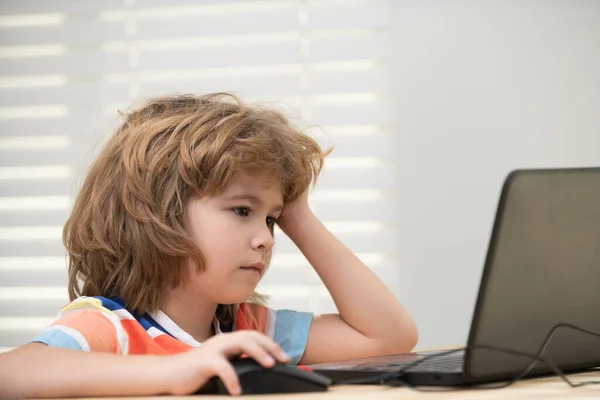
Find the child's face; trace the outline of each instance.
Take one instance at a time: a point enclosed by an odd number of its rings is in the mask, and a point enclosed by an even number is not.
[[[196,293],[220,304],[232,304],[247,301],[269,265],[274,244],[273,228],[283,206],[283,194],[280,184],[264,176],[241,175],[229,184],[220,195],[190,200],[187,211],[188,224],[194,241],[205,257],[206,269],[201,272],[195,272],[195,267],[190,271],[191,283]]]

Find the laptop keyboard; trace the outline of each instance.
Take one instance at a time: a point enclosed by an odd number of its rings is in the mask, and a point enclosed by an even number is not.
[[[418,365],[410,368],[409,372],[438,372],[445,373],[460,372],[463,370],[464,354],[455,355],[455,354],[435,357],[422,362]],[[406,368],[412,363],[408,362],[402,362],[400,363],[392,363],[380,365],[363,366],[357,367],[362,370],[367,370],[387,372]]]

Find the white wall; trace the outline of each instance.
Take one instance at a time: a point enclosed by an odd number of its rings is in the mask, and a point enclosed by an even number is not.
[[[395,132],[397,143],[397,181],[399,232],[399,258],[401,265],[400,297],[415,316],[421,333],[420,348],[462,344],[466,341],[500,188],[505,175],[513,168],[600,165],[600,2],[591,0],[554,0],[468,1],[402,0],[393,2],[392,41],[395,109]]]

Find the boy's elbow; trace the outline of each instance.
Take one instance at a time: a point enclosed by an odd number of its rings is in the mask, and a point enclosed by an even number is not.
[[[380,356],[409,353],[413,351],[417,344],[419,339],[419,333],[417,327],[412,323],[400,329],[395,329],[388,332],[385,338],[381,337],[376,346],[375,354],[371,356]]]
[[[419,333],[415,323],[411,320],[401,331],[396,333],[395,337],[391,337],[390,347],[391,345],[390,354],[399,354],[408,353],[412,351],[416,346],[418,342],[419,338]]]
[[[414,323],[413,322],[411,327],[406,334],[406,345],[407,349],[406,352],[410,352],[411,351],[415,348],[418,342],[419,338],[419,334],[418,329]]]

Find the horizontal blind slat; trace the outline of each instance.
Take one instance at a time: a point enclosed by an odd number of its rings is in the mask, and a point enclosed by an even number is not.
[[[383,59],[391,56],[390,47],[388,43],[388,35],[383,32],[378,32],[367,35],[357,35],[353,36],[316,38],[311,41],[311,60],[318,62],[340,60],[371,59]]]
[[[0,207],[0,227],[14,227],[21,226],[25,227],[30,226],[63,226],[70,214],[68,209],[58,210],[55,209],[51,210],[2,210]]]
[[[129,83],[121,82],[91,82],[87,83],[75,83],[57,86],[14,88],[8,88],[0,89],[0,107],[17,106],[50,105],[65,105],[69,107],[92,106],[101,108],[105,103],[127,102],[129,99]]]
[[[136,21],[136,31],[132,38],[139,40],[146,40],[198,36],[205,36],[239,34],[268,33],[298,29],[297,9],[283,9],[281,10],[265,10],[232,12],[225,14],[193,15],[189,16],[184,15],[173,18],[164,18],[140,19]]]
[[[325,160],[325,166],[330,160],[333,164],[337,158],[354,158],[358,159],[362,158],[366,159],[379,158],[391,158],[395,156],[393,149],[394,135],[388,132],[383,133],[375,133],[367,135],[330,135],[327,137],[327,131],[324,131],[327,138],[319,138],[318,140],[323,148],[334,146],[334,150]]]
[[[64,255],[66,252],[59,238],[54,240],[32,240],[24,241],[0,240],[0,254],[5,257],[17,257],[25,255],[32,256],[49,256]]]
[[[341,172],[337,170],[328,169],[324,168],[320,176],[318,185],[331,189],[367,189],[390,190],[394,189],[394,167],[390,164],[384,164],[371,168],[361,168]]]
[[[33,74],[55,74],[88,75],[110,73],[125,73],[129,71],[129,54],[124,51],[104,51],[86,50],[88,51],[70,52],[54,56],[44,57],[0,58],[0,69],[2,76],[15,76]]]
[[[139,97],[145,97],[175,93],[194,93],[233,92],[243,97],[258,97],[271,99],[281,96],[288,96],[300,93],[302,89],[302,74],[300,72],[281,75],[271,75],[248,77],[215,77],[179,80],[172,80],[168,82],[142,82],[139,87]]]
[[[236,45],[224,47],[177,50],[151,51],[139,51],[138,68],[142,70],[171,69],[175,70],[197,68],[204,68],[224,66],[246,66],[272,64],[284,64],[297,62],[301,61],[300,41],[290,41],[282,43],[268,43],[249,45]]]
[[[25,197],[42,197],[41,202],[51,204],[54,210],[57,202],[60,204],[68,204],[68,196],[76,194],[78,186],[76,182],[69,177],[61,179],[37,180],[33,182],[25,180],[5,181],[0,181],[0,192],[3,196],[0,199],[0,209],[2,209],[4,204],[12,197],[20,198]],[[14,208],[7,204],[6,208],[10,210]],[[48,195],[52,199],[46,199]]]
[[[32,14],[51,13],[56,12],[73,14],[82,13],[89,13],[98,12],[103,10],[121,8],[125,6],[125,0],[119,0],[86,1],[74,0],[54,0],[50,1],[44,0],[3,0],[0,4],[0,14]]]
[[[74,144],[68,147],[53,149],[51,152],[46,149],[35,149],[19,151],[12,150],[0,149],[0,167],[18,166],[41,166],[64,165],[69,166],[88,165],[93,158],[95,150],[93,145],[78,144]]]
[[[211,13],[222,13],[237,9],[254,10],[280,8],[286,8],[295,5],[296,1],[284,0],[279,0],[275,2],[268,1],[244,0],[169,0],[167,9],[176,9],[182,7],[192,7]],[[134,6],[137,9],[165,9],[165,0],[137,0]]]
[[[385,93],[391,91],[389,69],[383,66],[377,66],[365,70],[353,71],[314,71],[311,75],[311,93],[335,93],[358,92],[368,92]],[[352,81],[352,86],[347,83]]]
[[[389,22],[390,9],[388,1],[378,0],[363,0],[361,1],[333,2],[322,2],[309,6],[307,26],[314,29],[365,28],[378,28],[385,27]]]
[[[45,135],[70,135],[74,136],[89,135],[106,135],[116,128],[120,122],[116,114],[107,115],[100,112],[100,110],[94,110],[97,112],[79,113],[74,113],[65,117],[51,118],[38,118],[0,119],[0,135],[5,136],[25,136],[30,135],[34,136]]]
[[[362,233],[337,233],[336,236],[349,248],[356,253],[384,253],[394,246],[394,231],[386,228],[376,233],[370,233],[366,232]],[[287,236],[276,237],[276,250],[285,253],[298,252],[297,248],[291,240]]]
[[[65,299],[47,299],[43,301],[40,301],[36,299],[2,299],[0,302],[0,315],[4,317],[46,317],[58,314],[59,310],[65,305],[68,300],[65,287]]]
[[[311,201],[311,206],[316,215],[320,218],[326,218],[331,221],[344,220],[349,220],[355,217],[360,217],[361,219],[374,220],[381,220],[387,223],[397,222],[397,217],[396,213],[397,205],[391,196],[369,201],[351,201],[325,202],[315,202]]]
[[[126,27],[124,23],[119,21],[98,21],[94,19],[79,21],[68,21],[60,24],[50,25],[0,28],[0,46],[15,46],[37,44],[37,45],[58,43],[69,45],[76,45],[114,41],[123,41],[127,40]]]
[[[388,125],[391,123],[392,107],[392,102],[388,99],[380,99],[368,103],[346,104],[331,104],[315,105],[313,108],[311,122],[317,125],[358,125],[363,124]]]
[[[58,270],[38,270],[33,272],[30,270],[26,271],[4,270],[0,270],[0,287],[23,286],[59,286],[66,287],[68,280],[67,268],[65,263],[65,268]]]
[[[17,347],[22,345],[35,338],[39,333],[45,326],[41,325],[27,329],[18,329],[5,330],[0,328],[0,343],[2,343],[2,347]]]

